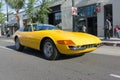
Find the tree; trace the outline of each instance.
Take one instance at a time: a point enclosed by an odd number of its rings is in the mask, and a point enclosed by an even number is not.
[[[15,9],[16,13],[16,19],[18,23],[19,26],[20,17],[19,14],[19,10],[23,8],[24,6],[25,0],[5,0],[8,5],[12,8]]]
[[[48,20],[48,14],[51,12],[50,5],[53,1],[51,0],[52,1],[42,0],[37,1],[40,3],[40,6],[37,10],[33,18],[35,22],[37,21],[41,23],[46,23],[44,22]]]
[[[36,0],[28,0],[27,7],[25,8],[26,10],[27,15],[30,20],[32,21],[34,13],[34,9],[36,9],[34,7]]]
[[[0,11],[0,24],[4,24],[6,20],[6,16],[5,18],[6,15]]]
[[[5,14],[1,12],[1,8],[2,4],[0,1],[0,24],[4,24],[6,20],[6,16],[5,18],[6,15]]]
[[[0,10],[1,12],[2,3],[1,1],[0,4]]]

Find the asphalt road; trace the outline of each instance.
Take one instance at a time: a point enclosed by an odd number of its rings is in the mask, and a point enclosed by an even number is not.
[[[81,56],[64,56],[59,59],[61,60],[51,61],[46,60],[40,56],[39,51],[34,50],[26,48],[23,52],[19,52],[15,51],[14,42],[8,39],[2,39],[1,37],[0,42],[0,80],[120,80],[120,47],[115,47],[103,46],[96,50],[97,51],[92,52],[80,57]]]

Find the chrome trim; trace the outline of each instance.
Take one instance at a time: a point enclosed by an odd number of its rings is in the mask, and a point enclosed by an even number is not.
[[[96,48],[101,46],[101,44],[99,43],[97,44],[89,44],[78,46],[69,46],[69,49],[74,50],[84,50],[90,48]]]

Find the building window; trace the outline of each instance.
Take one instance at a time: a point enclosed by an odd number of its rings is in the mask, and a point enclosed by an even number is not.
[[[57,12],[56,14],[55,12],[55,20],[58,21],[56,20],[61,20],[61,12]]]
[[[55,20],[55,25],[60,23],[61,21],[61,12],[57,12],[54,14]]]
[[[91,17],[92,16],[96,16],[96,5],[95,4],[93,5],[83,7],[79,7],[78,10],[78,14],[81,16],[85,17],[86,16]]]

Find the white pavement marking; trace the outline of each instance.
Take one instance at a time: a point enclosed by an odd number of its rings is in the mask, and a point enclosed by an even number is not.
[[[120,75],[112,74],[109,75],[116,78],[119,78],[120,80]]]
[[[1,46],[0,47],[0,48],[12,51],[14,51],[14,50]]]
[[[1,41],[11,42],[15,42],[12,40],[3,40]]]

